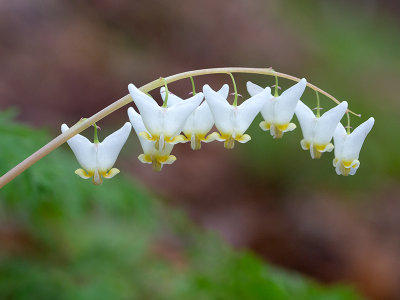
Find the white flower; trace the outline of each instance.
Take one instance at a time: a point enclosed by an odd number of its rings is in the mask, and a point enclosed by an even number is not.
[[[366,121],[357,127],[351,134],[347,134],[346,130],[340,122],[335,131],[333,136],[335,145],[335,157],[333,161],[333,165],[336,169],[336,174],[345,176],[350,175],[354,175],[359,167],[360,163],[358,159],[361,148],[366,137],[372,128],[374,124],[374,118],[371,117]]]
[[[68,144],[74,153],[79,163],[82,168],[76,170],[75,173],[85,179],[92,178],[93,183],[97,185],[101,184],[103,180],[102,177],[109,179],[113,177],[120,172],[117,168],[112,168],[118,156],[130,133],[132,127],[130,123],[126,122],[123,127],[110,135],[100,143],[92,143],[85,137],[79,134],[76,135],[67,141]],[[62,124],[61,129],[63,133],[70,128],[65,124]]]
[[[207,133],[211,130],[214,124],[214,119],[210,109],[206,101],[205,101],[193,111],[188,118],[185,123],[182,130],[186,137],[187,141],[191,141],[191,147],[193,150],[197,150],[201,149],[201,142],[208,143],[215,140],[215,135],[211,134],[206,137]],[[169,93],[168,102],[167,104],[169,107],[186,101],[177,96],[170,92]],[[229,91],[229,87],[226,83],[218,92],[225,100],[228,96]],[[165,88],[163,87],[159,90],[163,100],[165,99]]]
[[[310,108],[301,101],[299,101],[296,108],[295,112],[300,124],[304,138],[301,142],[301,147],[305,150],[310,150],[311,157],[314,159],[320,158],[323,152],[331,152],[334,147],[330,142],[336,128],[347,109],[347,102],[345,101],[324,113],[321,117],[316,117]]]
[[[138,137],[142,147],[144,153],[139,155],[138,158],[142,163],[152,164],[154,171],[161,171],[164,164],[172,164],[176,159],[175,155],[170,155],[170,154],[174,146],[175,145],[166,143],[164,147],[161,151],[155,147],[156,141],[150,141],[144,137],[140,133],[144,132],[149,134],[145,127],[141,116],[131,107],[128,108],[128,115],[131,123]]]
[[[275,138],[281,138],[284,132],[293,131],[296,127],[295,123],[290,123],[295,111],[296,106],[306,87],[307,81],[303,78],[296,84],[285,91],[279,96],[274,97],[271,94],[261,110],[261,113],[264,119],[259,125],[263,131],[270,130],[270,134]],[[251,97],[263,91],[263,88],[249,81],[247,84],[247,90]]]
[[[214,118],[215,124],[220,133],[212,133],[218,141],[224,141],[225,148],[232,149],[234,146],[235,140],[241,143],[247,143],[251,138],[249,135],[244,133],[248,128],[267,100],[270,94],[270,87],[265,88],[262,92],[250,98],[238,106],[230,105],[227,101],[225,97],[211,89],[208,84],[203,87],[203,91],[206,100],[210,108]]]
[[[172,144],[177,144],[186,140],[184,136],[179,135],[186,120],[196,107],[198,107],[203,98],[203,94],[199,93],[182,103],[169,107],[160,107],[154,99],[137,89],[133,84],[128,84],[129,91],[140,113],[147,132],[139,133],[148,140],[156,142],[156,146],[159,150],[163,150],[165,143]]]

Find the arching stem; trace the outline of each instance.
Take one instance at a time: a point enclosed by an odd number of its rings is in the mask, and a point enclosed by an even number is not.
[[[1,188],[35,163],[47,155],[60,146],[72,137],[81,132],[118,109],[132,102],[132,97],[128,94],[106,107],[89,118],[72,126],[71,128],[58,136],[24,160],[1,177],[0,178],[0,188]],[[157,79],[139,88],[142,92],[147,93],[162,86],[166,83],[171,83],[179,80],[196,76],[215,74],[238,73],[256,74],[263,75],[275,76],[298,82],[301,80],[299,78],[272,70],[272,68],[257,68],[235,67],[226,67],[222,68],[217,68],[203,69],[185,72],[177,74],[164,78]],[[308,87],[326,96],[338,104],[340,103],[336,98],[314,85],[307,83]],[[349,110],[347,111],[357,116],[361,116]]]

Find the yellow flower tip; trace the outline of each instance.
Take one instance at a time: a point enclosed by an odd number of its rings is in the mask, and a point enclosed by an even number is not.
[[[110,179],[112,178],[119,173],[120,173],[120,170],[116,168],[113,168],[111,169],[107,172],[103,172],[101,175],[105,178]]]
[[[140,154],[138,157],[139,161],[146,164],[150,164],[152,163],[152,159],[150,155],[146,154]]]
[[[336,169],[336,173],[339,175],[347,176],[350,175],[354,175],[356,172],[360,164],[360,162],[356,159],[357,160],[347,161],[336,158],[333,160],[333,164]]]
[[[251,136],[247,134],[244,134],[240,136],[235,138],[235,140],[241,143],[246,143],[251,140]]]
[[[303,150],[309,150],[310,148],[310,142],[309,142],[304,139],[300,141],[300,143]]]
[[[210,134],[205,138],[204,142],[208,143],[216,140],[219,141],[223,141],[226,139],[223,139],[221,135],[217,132],[214,132]]]
[[[270,123],[268,123],[265,121],[261,121],[259,125],[260,127],[263,131],[267,131],[270,130]]]
[[[92,175],[88,173],[84,170],[80,168],[76,170],[75,169],[75,174],[76,174],[82,178],[84,179],[88,179],[92,177],[94,175]]]
[[[151,162],[152,164],[153,170],[158,172],[161,171],[164,164],[171,164],[173,163],[178,159],[173,155],[164,156],[154,155]]]
[[[331,152],[334,148],[333,144],[331,143],[330,143],[323,145],[313,144],[303,139],[300,143],[303,150],[310,150],[310,152],[312,159],[317,159],[321,158],[323,152]]]
[[[139,136],[144,138],[150,141],[154,141],[158,140],[158,137],[152,137],[148,132],[144,131],[143,131],[138,134]]]
[[[185,143],[189,141],[184,135],[178,135],[173,138],[171,140],[170,138],[166,138],[166,142],[170,144],[174,144],[173,145],[180,143]]]
[[[164,162],[164,164],[170,164],[174,163],[177,159],[174,155],[169,155],[168,157]]]
[[[273,138],[282,138],[284,132],[293,131],[296,127],[297,126],[293,123],[279,124],[275,124],[269,123],[265,121],[262,121],[259,125],[262,130],[266,131],[270,130],[271,136],[273,136]]]

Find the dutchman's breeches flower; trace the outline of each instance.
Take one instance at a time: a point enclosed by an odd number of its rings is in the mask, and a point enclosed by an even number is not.
[[[320,158],[323,152],[331,152],[334,147],[330,142],[334,132],[341,119],[345,113],[348,105],[346,101],[341,102],[340,104],[324,113],[321,117],[315,116],[312,110],[301,101],[298,102],[295,112],[300,124],[304,138],[301,142],[301,147],[305,150],[310,150],[311,157],[314,159]]]
[[[261,113],[264,119],[260,124],[261,129],[265,131],[270,130],[270,134],[275,138],[281,138],[284,132],[292,131],[296,128],[296,124],[290,122],[294,114],[298,102],[306,87],[307,82],[305,78],[285,91],[279,96],[270,96],[261,110]],[[249,81],[247,84],[247,89],[250,96],[254,96],[264,90],[263,88]]]
[[[199,93],[189,99],[182,102],[171,107],[160,107],[154,99],[137,89],[133,84],[128,84],[129,91],[140,113],[147,132],[138,133],[150,141],[155,141],[156,143],[155,147],[161,151],[164,149],[165,143],[174,145],[186,141],[186,137],[179,135],[186,121],[189,116],[201,102],[203,98],[203,94]]]
[[[172,164],[176,159],[175,155],[170,155],[170,154],[174,146],[175,145],[166,143],[161,151],[155,147],[156,141],[151,141],[142,136],[142,132],[149,134],[145,127],[141,116],[130,106],[128,109],[128,115],[131,123],[138,137],[144,153],[139,155],[138,158],[142,163],[152,164],[153,170],[157,171],[161,171],[164,164]]]
[[[186,140],[191,142],[191,148],[194,150],[201,150],[201,142],[208,143],[215,140],[217,134],[213,133],[207,136],[208,133],[212,128],[214,124],[214,119],[210,109],[206,101],[205,101],[199,106],[190,114],[185,123],[182,130],[185,136],[186,136]],[[186,101],[175,95],[169,92],[168,103],[166,104],[170,107]],[[225,100],[228,96],[229,91],[229,87],[226,83],[218,92]],[[165,89],[163,86],[160,90],[161,95],[163,100],[165,100]]]
[[[366,121],[359,126],[350,134],[348,134],[342,124],[340,122],[338,125],[333,136],[334,140],[335,148],[335,157],[333,161],[333,166],[335,167],[337,175],[342,175],[346,176],[350,175],[354,175],[359,167],[360,163],[358,159],[361,148],[366,137],[372,128],[374,124],[374,118],[371,117]]]
[[[239,106],[231,105],[228,103],[226,97],[224,97],[219,93],[211,89],[209,85],[205,85],[203,88],[203,92],[206,100],[210,108],[214,118],[215,124],[220,133],[221,134],[215,133],[215,139],[219,141],[224,141],[225,148],[232,149],[236,140],[241,143],[247,143],[251,138],[248,134],[244,134],[267,100],[270,94],[270,87],[265,88],[262,92],[252,97],[245,101]]]
[[[86,179],[91,178],[94,184],[99,185],[103,182],[103,177],[108,179],[113,177],[120,172],[117,168],[112,168],[118,156],[130,133],[132,127],[130,123],[126,122],[124,126],[104,139],[102,143],[98,142],[92,143],[85,137],[79,134],[76,135],[67,141],[68,144],[74,153],[79,163],[82,168],[76,170],[75,173],[82,178]],[[63,133],[70,128],[65,124],[62,124],[61,129]]]

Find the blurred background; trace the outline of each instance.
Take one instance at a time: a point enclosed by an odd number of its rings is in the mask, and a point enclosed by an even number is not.
[[[0,155],[1,174],[5,172],[59,133],[61,123],[72,125],[82,117],[88,117],[126,94],[129,82],[140,86],[159,77],[200,68],[237,66],[267,67],[308,80],[341,100],[348,100],[350,109],[363,115],[351,118],[353,128],[373,116],[376,122],[360,154],[361,165],[355,177],[337,176],[332,165],[333,154],[324,154],[318,162],[300,148],[301,132],[300,127],[277,141],[259,129],[260,115],[248,130],[253,140],[228,152],[221,143],[203,144],[202,151],[191,151],[188,144],[177,145],[173,151],[178,160],[157,174],[137,160],[141,148],[133,132],[116,165],[122,173],[99,188],[72,173],[79,166],[66,144],[26,172],[0,191],[0,297],[8,299],[244,299],[400,299],[400,140],[397,130],[400,126],[400,3],[395,0],[314,0],[296,1],[284,0],[160,1],[97,0],[89,1],[14,0],[0,3]],[[127,122],[126,107],[101,121],[100,140]],[[274,85],[274,79],[266,76],[236,75],[239,91],[246,99],[245,83],[249,79],[263,86]],[[216,89],[230,81],[227,75],[194,78],[198,91],[206,82]],[[170,91],[186,98],[191,90],[190,80],[169,84]],[[308,89],[301,99],[312,108],[316,105],[315,94]],[[321,98],[325,111],[335,105],[328,98]],[[284,90],[294,83],[281,79],[279,84]],[[152,91],[154,98],[160,100],[158,91]],[[92,128],[83,133],[91,138]]]

